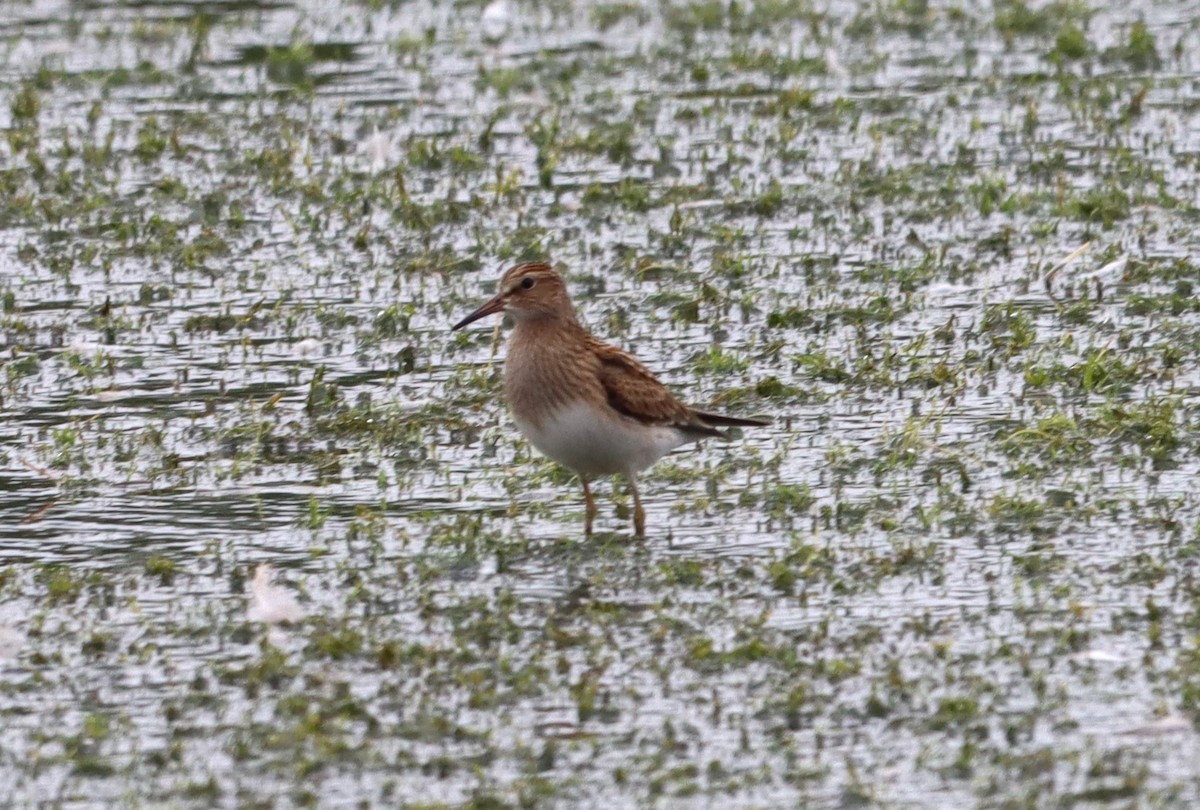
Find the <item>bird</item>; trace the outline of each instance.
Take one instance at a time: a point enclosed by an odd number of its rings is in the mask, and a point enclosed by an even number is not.
[[[491,314],[506,312],[513,324],[504,362],[504,387],[511,415],[518,429],[540,453],[574,472],[582,483],[586,510],[585,537],[591,537],[597,510],[589,482],[597,476],[623,475],[629,483],[634,503],[635,537],[645,538],[645,516],[636,476],[676,447],[712,437],[729,439],[719,426],[760,427],[770,423],[764,419],[735,417],[698,410],[682,403],[634,356],[593,336],[579,321],[562,275],[546,261],[518,262],[501,275],[496,295],[451,327],[454,332]]]

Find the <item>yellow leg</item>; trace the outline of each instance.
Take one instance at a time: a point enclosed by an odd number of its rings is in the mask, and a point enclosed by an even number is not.
[[[637,538],[645,538],[645,512],[642,505],[635,475],[631,473],[628,477],[629,482],[634,501],[634,518],[635,534]]]
[[[591,494],[588,480],[581,477],[584,492],[586,516],[585,521],[585,537],[591,537],[593,532],[593,524],[597,509],[593,498]]]

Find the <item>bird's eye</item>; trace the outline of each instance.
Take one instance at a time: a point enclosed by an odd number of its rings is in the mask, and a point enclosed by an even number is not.
[[[527,290],[532,288],[535,283],[535,279],[531,277],[525,277],[521,282],[521,287]]]

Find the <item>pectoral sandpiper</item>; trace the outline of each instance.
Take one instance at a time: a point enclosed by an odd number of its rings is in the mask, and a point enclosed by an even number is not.
[[[515,326],[508,344],[505,367],[505,388],[513,418],[520,431],[541,453],[576,472],[582,481],[586,507],[586,535],[591,536],[596,509],[589,485],[589,477],[620,474],[628,478],[634,501],[634,524],[638,538],[645,535],[645,516],[635,475],[678,446],[708,437],[726,437],[716,426],[764,426],[764,420],[731,417],[696,410],[681,403],[641,362],[631,355],[594,337],[579,323],[562,276],[547,263],[527,262],[511,267],[500,280],[498,294],[453,326],[454,331],[495,312],[508,312]]]

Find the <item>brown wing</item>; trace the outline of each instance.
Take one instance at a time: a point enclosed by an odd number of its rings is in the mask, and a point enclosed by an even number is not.
[[[599,379],[611,406],[617,411],[647,424],[671,426],[699,435],[723,436],[721,432],[700,420],[692,410],[678,401],[670,392],[648,369],[632,356],[614,347],[593,339],[592,349],[600,362]]]

